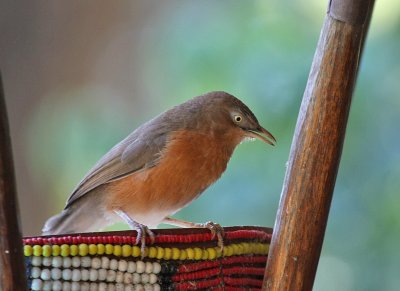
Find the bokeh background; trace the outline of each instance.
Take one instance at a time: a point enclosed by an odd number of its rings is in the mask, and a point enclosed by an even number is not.
[[[207,91],[224,90],[238,96],[253,109],[263,125],[277,137],[278,145],[275,149],[260,142],[247,143],[238,147],[223,177],[190,206],[176,214],[177,218],[200,222],[213,220],[225,225],[256,225],[273,226],[291,141],[302,96],[328,1],[313,0],[289,1],[230,1],[12,1],[0,1],[0,61],[10,120],[23,231],[23,235],[38,235],[45,219],[61,210],[69,194],[82,177],[107,150],[143,122],[174,105]],[[400,132],[400,2],[393,0],[377,0],[351,110],[346,139],[325,240],[314,290],[400,290]],[[118,224],[114,229],[126,227]]]

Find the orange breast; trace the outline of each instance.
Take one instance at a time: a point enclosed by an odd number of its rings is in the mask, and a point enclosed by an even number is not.
[[[154,167],[137,172],[127,177],[108,184],[107,191],[109,192],[107,204],[109,210],[121,209],[128,213],[135,221],[148,225],[157,225],[167,216],[182,208],[194,199],[211,184],[220,177],[225,170],[236,143],[195,132],[182,131],[174,134],[162,154],[159,163]]]

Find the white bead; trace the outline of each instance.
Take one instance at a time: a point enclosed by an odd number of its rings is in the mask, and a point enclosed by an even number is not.
[[[118,284],[115,284],[115,290],[118,291],[124,291],[124,284],[120,283],[116,283]]]
[[[149,274],[152,273],[153,269],[153,264],[150,262],[146,262],[145,265],[145,272]]]
[[[60,268],[62,265],[63,261],[61,257],[59,256],[55,256],[57,257],[53,257],[52,260],[52,266],[56,268]]]
[[[85,269],[81,269],[81,280],[84,281],[88,281],[89,279],[89,270]]]
[[[57,280],[61,279],[62,273],[60,269],[58,268],[54,268],[52,269],[51,270],[51,276],[52,280]]]
[[[80,291],[80,284],[77,282],[72,282],[71,285],[71,291]]]
[[[158,279],[157,275],[153,274],[149,274],[149,282],[150,284],[154,284],[157,283]]]
[[[31,277],[34,278],[39,278],[41,273],[41,269],[38,267],[32,267],[31,272]]]
[[[42,290],[45,291],[51,291],[52,289],[52,281],[46,281],[44,282],[43,283]]]
[[[149,284],[145,284],[144,286],[144,290],[147,291],[153,291],[153,286]]]
[[[89,291],[90,289],[90,284],[87,282],[83,282],[81,283],[80,284],[80,291]]]
[[[145,270],[145,263],[142,261],[137,261],[136,266],[136,272],[140,274],[144,272]]]
[[[72,277],[72,273],[71,269],[64,269],[62,272],[62,279],[66,281],[70,281]],[[63,288],[64,290],[64,287]]]
[[[153,284],[153,290],[156,291],[161,291],[161,286],[158,284]]]
[[[126,284],[132,284],[133,282],[133,278],[132,274],[128,273],[124,273],[124,278],[123,282]]]
[[[160,273],[161,271],[161,266],[158,262],[154,262],[153,265],[153,273],[156,274]]]
[[[87,256],[83,256],[85,257],[81,257],[81,265],[82,267],[87,268],[91,266],[91,258]]]
[[[51,273],[49,269],[43,269],[41,272],[40,277],[41,279],[46,281],[51,279]]]
[[[33,256],[31,262],[32,265],[35,266],[41,266],[42,264],[42,257],[39,257]]]
[[[141,281],[144,285],[145,284],[149,282],[149,274],[143,273],[141,276]]]
[[[118,283],[122,283],[123,281],[123,273],[119,271],[117,272],[116,273],[116,277],[115,281]]]
[[[96,257],[92,259],[91,262],[91,267],[94,269],[99,269],[101,266],[101,259],[97,257]]]
[[[110,266],[108,267],[112,270],[117,270],[118,266],[118,261],[115,259],[111,259],[110,262]]]
[[[116,289],[114,284],[108,284],[107,287],[107,291],[115,291],[115,289]]]
[[[132,273],[134,273],[136,270],[136,263],[132,261],[129,261],[128,263],[127,272]]]
[[[81,271],[78,269],[73,269],[72,272],[72,276],[71,280],[75,282],[79,282],[81,279]]]
[[[31,288],[31,289],[35,291],[39,291],[42,290],[43,283],[42,280],[38,279],[34,279],[33,281],[32,279]]]
[[[70,268],[72,264],[72,261],[70,257],[64,257],[62,260],[62,264],[63,268]]]
[[[98,272],[98,280],[101,281],[105,281],[107,277],[107,270],[105,269],[99,269]]]
[[[125,285],[125,287],[124,291],[134,291],[134,285]]]
[[[135,289],[133,290],[138,291],[144,291],[144,289],[143,285],[139,284],[137,284],[136,286],[135,284]]]
[[[109,261],[110,261],[108,257],[103,257],[105,256],[101,257],[101,268],[106,269],[110,268],[109,267]]]
[[[52,262],[52,258],[50,257],[44,257],[42,260],[42,265],[47,267],[51,266]]]
[[[81,262],[80,258],[75,256],[75,257],[72,258],[72,265],[75,269],[76,268],[80,267]]]
[[[90,269],[89,272],[89,280],[93,282],[96,281],[97,281],[98,277],[98,270],[94,269]]]
[[[98,285],[98,291],[107,291],[107,284],[103,282],[100,282]]]
[[[98,291],[99,289],[98,284],[94,282],[93,282],[91,283],[90,284],[90,291]]]
[[[60,291],[64,290],[62,288],[62,282],[58,280],[54,281],[53,280],[52,290],[55,291]]]
[[[140,274],[136,273],[134,273],[132,274],[133,278],[133,284],[137,284],[141,282],[141,278]]]
[[[116,274],[117,273],[113,270],[108,270],[107,272],[107,276],[106,281],[109,282],[115,282]]]
[[[123,260],[120,260],[118,263],[118,270],[123,272],[127,270],[128,265],[127,261]]]
[[[71,289],[71,283],[69,282],[63,282],[63,285],[62,290],[65,291],[70,291]]]

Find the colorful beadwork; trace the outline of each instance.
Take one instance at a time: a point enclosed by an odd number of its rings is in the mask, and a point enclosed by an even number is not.
[[[154,245],[149,240],[143,254],[136,244],[136,232],[94,233],[48,237],[32,237],[24,239],[24,253],[26,261],[29,290],[167,290],[192,290],[205,289],[228,290],[257,290],[261,288],[271,236],[271,229],[255,227],[230,227],[225,229],[224,246],[222,252],[207,230],[199,229],[189,229],[155,230],[156,238]]]

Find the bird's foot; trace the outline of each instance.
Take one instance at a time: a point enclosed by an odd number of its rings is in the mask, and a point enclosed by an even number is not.
[[[180,220],[170,217],[166,217],[163,221],[164,223],[181,227],[191,228],[195,227],[196,228],[206,228],[210,230],[212,235],[213,240],[216,236],[218,240],[218,245],[221,251],[223,251],[224,245],[224,240],[223,242],[224,234],[224,229],[218,224],[210,221],[205,223],[196,223]]]
[[[146,226],[142,224],[138,223],[137,223],[133,226],[131,225],[132,228],[137,231],[136,243],[134,244],[139,245],[140,242],[141,247],[141,251],[142,257],[142,259],[145,254],[146,238],[147,235],[150,239],[152,245],[155,241],[155,234]]]
[[[218,240],[218,246],[222,252],[224,247],[224,243],[223,239],[225,234],[224,231],[223,227],[220,224],[212,222],[213,221],[209,221],[205,223],[198,223],[197,226],[202,228],[206,228],[210,230],[212,235],[212,239],[214,239],[216,236]]]
[[[155,234],[145,225],[139,223],[134,220],[125,212],[121,210],[118,210],[114,212],[123,219],[131,228],[131,229],[136,230],[137,233],[135,245],[139,245],[140,242],[141,248],[141,257],[143,258],[145,254],[146,239],[146,235],[148,235],[150,239],[152,244],[155,242]]]

